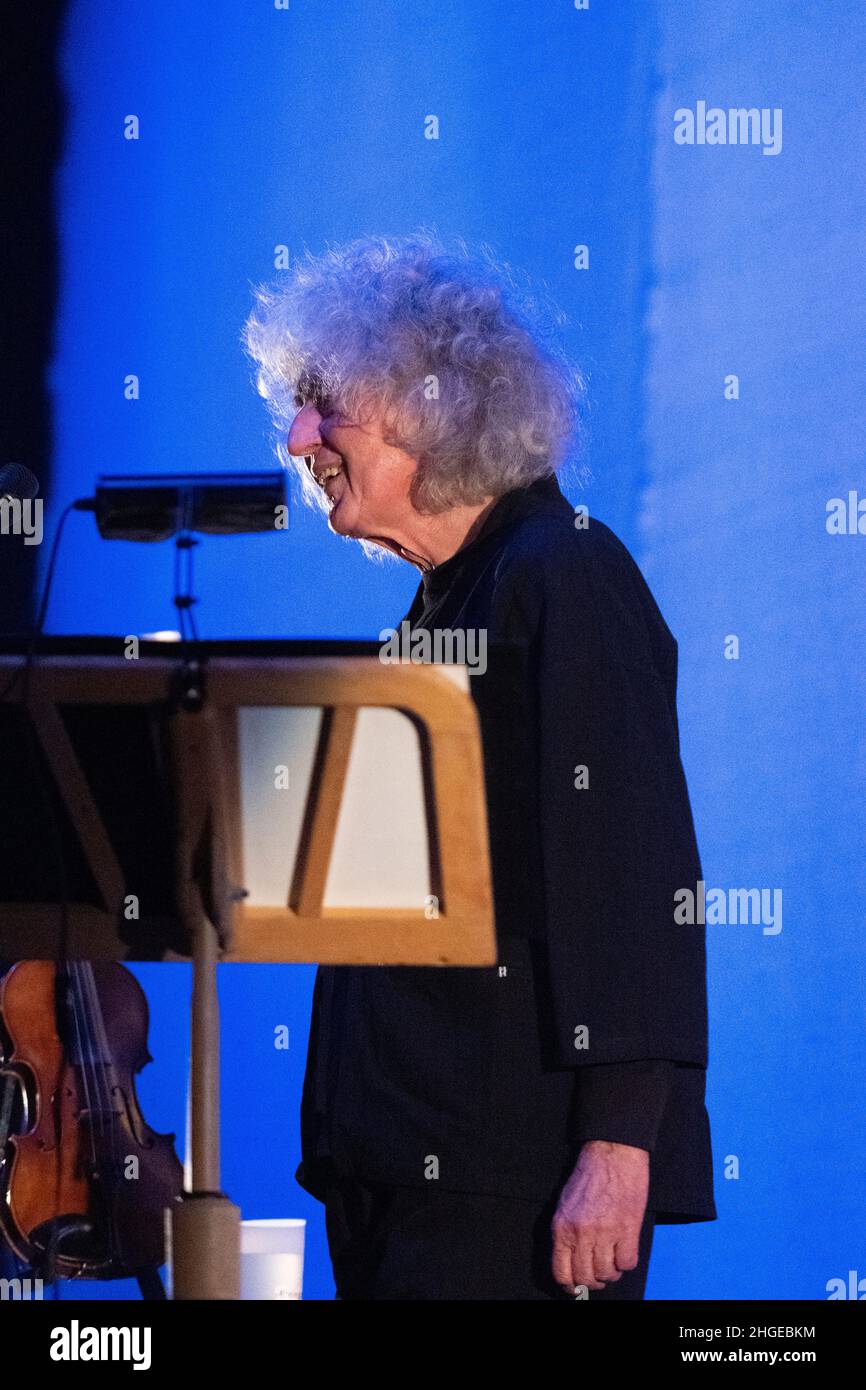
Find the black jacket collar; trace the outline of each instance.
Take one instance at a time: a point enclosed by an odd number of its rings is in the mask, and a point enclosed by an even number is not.
[[[488,513],[481,527],[473,539],[445,561],[431,570],[422,574],[422,585],[426,597],[435,598],[447,590],[465,565],[474,559],[479,550],[486,549],[491,537],[505,526],[547,506],[559,504],[571,508],[560,489],[556,475],[552,472],[525,488],[514,489],[502,495]]]

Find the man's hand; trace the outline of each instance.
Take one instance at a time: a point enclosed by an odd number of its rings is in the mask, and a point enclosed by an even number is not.
[[[555,1280],[572,1294],[580,1284],[597,1291],[637,1265],[639,1237],[647,1202],[649,1182],[649,1154],[646,1150],[604,1141],[590,1141],[583,1145],[574,1171],[563,1189],[552,1224],[553,1244],[552,1270]]]

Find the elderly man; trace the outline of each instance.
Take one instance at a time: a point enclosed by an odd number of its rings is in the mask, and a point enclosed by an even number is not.
[[[323,1201],[338,1296],[344,1299],[642,1299],[655,1223],[714,1220],[710,1140],[705,1104],[706,994],[704,930],[675,920],[675,893],[702,878],[676,730],[676,644],[628,551],[602,523],[573,512],[555,476],[579,430],[581,379],[543,339],[532,305],[494,264],[418,236],[369,239],[300,262],[276,290],[263,290],[245,333],[262,391],[288,435],[281,448],[338,535],[357,539],[371,555],[389,550],[419,569],[422,578],[407,619],[412,629],[478,630],[516,655],[506,678],[479,687],[499,956],[495,968],[321,968],[317,977],[302,1112],[301,1184]]]

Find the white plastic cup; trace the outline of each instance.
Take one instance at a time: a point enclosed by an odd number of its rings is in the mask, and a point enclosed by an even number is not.
[[[302,1296],[305,1226],[305,1219],[271,1219],[241,1221],[241,1300],[252,1301],[300,1300]]]

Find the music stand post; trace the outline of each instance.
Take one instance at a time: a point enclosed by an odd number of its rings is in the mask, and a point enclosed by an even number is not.
[[[192,944],[190,1116],[191,1187],[170,1211],[167,1232],[174,1299],[226,1300],[240,1298],[240,1209],[221,1191],[220,1116],[220,1022],[216,967],[221,950],[231,939],[233,902],[244,893],[230,884],[226,875],[226,810],[215,713],[206,705],[204,673],[197,665],[181,669],[180,707],[172,719],[170,737],[176,808],[176,899],[186,937]]]

